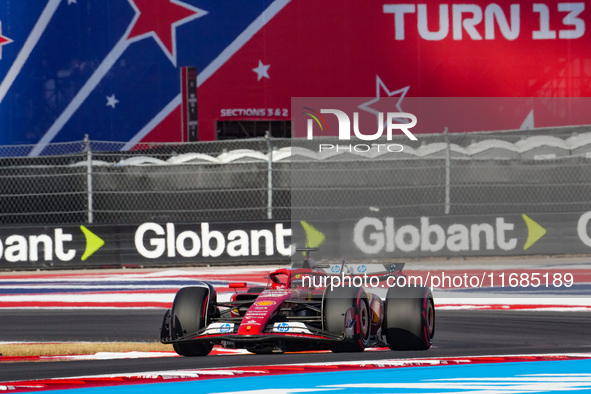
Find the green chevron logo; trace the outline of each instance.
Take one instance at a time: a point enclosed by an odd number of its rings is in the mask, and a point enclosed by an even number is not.
[[[522,217],[526,224],[528,231],[528,236],[526,242],[523,247],[523,250],[527,250],[529,248],[535,243],[543,236],[548,232],[543,227],[533,220],[526,215],[522,213]]]
[[[106,243],[102,239],[93,233],[88,229],[84,226],[80,226],[80,228],[84,234],[86,239],[86,248],[84,253],[81,258],[82,262],[86,260],[102,247]]]
[[[306,236],[306,243],[305,248],[315,248],[320,246],[325,240],[325,235],[314,227],[305,221],[300,222],[304,229]]]

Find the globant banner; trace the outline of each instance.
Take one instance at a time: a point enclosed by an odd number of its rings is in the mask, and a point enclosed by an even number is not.
[[[236,261],[276,261],[288,259],[291,249],[291,229],[288,222],[270,221],[259,222],[189,223],[158,223],[148,222],[137,225],[101,225],[42,227],[0,227],[0,268],[22,269],[64,267],[102,267],[140,265],[142,266],[176,264],[216,263]]]
[[[17,269],[140,266],[187,265],[204,263],[245,262],[289,262],[293,244],[299,247],[317,247],[321,250],[313,255],[319,259],[335,259],[362,260],[436,257],[501,256],[591,254],[591,211],[585,213],[472,216],[442,216],[405,218],[369,216],[356,220],[330,222],[309,220],[288,222],[284,221],[173,223],[148,222],[137,225],[110,225],[15,227],[0,227],[0,269]]]
[[[574,254],[587,254],[591,252],[591,211],[585,213],[549,214],[470,216],[441,216],[404,218],[369,216],[356,220],[328,222],[303,221],[301,226],[294,225],[294,238],[297,242],[320,247],[321,251],[317,254],[318,258],[373,259],[433,257],[504,256]]]

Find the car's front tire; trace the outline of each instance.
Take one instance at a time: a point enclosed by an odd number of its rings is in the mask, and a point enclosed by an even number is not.
[[[176,294],[171,312],[171,332],[173,340],[198,331],[206,326],[207,311],[210,301],[210,292],[208,288],[202,287],[186,287],[180,289]],[[209,342],[181,342],[173,344],[173,348],[179,355],[186,356],[205,356],[212,350],[213,344]]]

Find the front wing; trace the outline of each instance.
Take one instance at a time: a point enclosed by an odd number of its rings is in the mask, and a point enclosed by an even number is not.
[[[306,341],[339,342],[349,339],[350,336],[346,333],[342,335],[336,335],[332,333],[318,329],[300,321],[296,322],[277,322],[269,324],[263,329],[261,334],[253,335],[238,335],[238,329],[241,322],[214,322],[195,333],[190,333],[178,338],[172,338],[170,332],[170,309],[165,315],[162,327],[160,341],[165,344],[171,344],[183,342],[198,342],[207,341],[220,344],[224,341],[238,343],[278,342],[286,340],[293,341]]]

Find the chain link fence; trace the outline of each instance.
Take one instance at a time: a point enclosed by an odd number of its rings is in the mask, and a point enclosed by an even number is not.
[[[0,146],[0,223],[32,225],[86,223],[141,223],[147,221],[170,222],[255,220],[269,218],[289,217],[289,187],[278,187],[270,193],[269,185],[270,171],[276,172],[277,183],[284,181],[289,172],[285,163],[278,163],[270,167],[267,152],[289,146],[290,139],[272,141],[261,139],[192,143],[137,144],[132,151],[123,151],[125,144],[116,142],[82,141],[65,144],[50,144],[44,150],[44,157],[27,157],[33,146]]]
[[[548,212],[576,212],[591,210],[591,127],[575,127],[514,132],[423,135],[415,142],[403,139],[387,142],[404,145],[404,152],[369,155],[343,147],[339,152],[318,152],[318,143],[338,145],[335,139],[255,139],[192,143],[140,144],[127,151],[124,143],[85,141],[47,145],[41,157],[27,157],[33,146],[0,146],[0,223],[28,225],[111,223],[230,221],[272,219],[353,219],[369,215],[403,217],[455,214],[498,214]],[[351,144],[365,142],[352,140]]]

